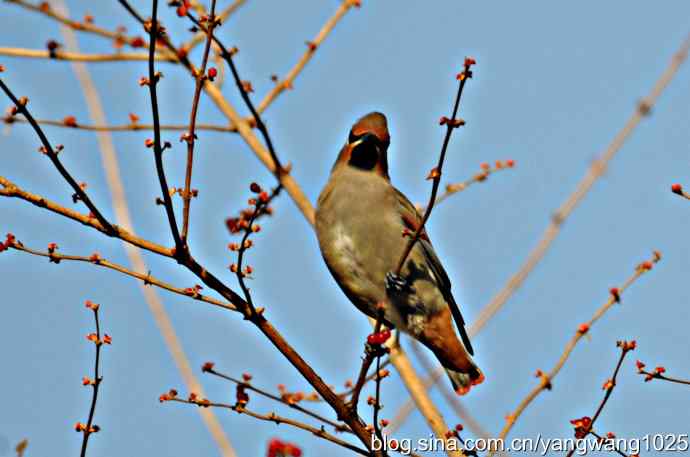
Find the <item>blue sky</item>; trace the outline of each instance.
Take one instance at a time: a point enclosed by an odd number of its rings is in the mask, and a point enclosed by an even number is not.
[[[689,30],[690,3],[676,0],[653,6],[648,2],[445,2],[366,2],[339,24],[290,91],[282,95],[264,116],[281,159],[293,163],[293,175],[314,202],[353,120],[371,109],[387,113],[392,139],[389,155],[392,181],[416,203],[426,200],[430,186],[423,178],[436,161],[443,133],[436,120],[449,112],[462,59],[469,54],[479,62],[464,95],[461,116],[468,122],[452,139],[444,175],[448,182],[463,180],[477,172],[480,163],[511,158],[518,164],[438,206],[429,224],[429,232],[454,284],[454,293],[470,323],[535,246],[552,213],[567,196],[654,83]],[[540,395],[514,427],[511,437],[571,437],[570,419],[593,414],[618,356],[615,340],[636,338],[639,348],[625,361],[616,389],[597,426],[625,438],[657,433],[687,433],[689,402],[685,387],[656,381],[646,384],[635,373],[634,358],[667,367],[669,375],[690,378],[687,339],[690,205],[670,192],[671,182],[690,184],[690,97],[690,68],[685,66],[567,223],[546,257],[506,306],[473,341],[477,360],[488,380],[462,401],[484,427],[494,435],[521,398],[535,385],[534,370],[552,367],[575,328],[606,301],[609,287],[621,284],[655,248],[665,255],[661,263],[634,286],[579,345],[555,382],[553,391]],[[71,426],[86,415],[90,393],[79,382],[92,368],[92,350],[83,336],[92,330],[91,315],[82,306],[86,298],[102,304],[102,323],[115,342],[104,351],[104,382],[96,416],[103,431],[90,440],[90,455],[211,455],[218,454],[193,407],[157,403],[158,394],[182,383],[134,280],[88,265],[49,262],[13,251],[0,254],[4,315],[0,322],[3,406],[0,416],[0,454],[26,436],[30,441],[28,455],[75,454],[81,441]],[[256,302],[267,307],[267,316],[327,381],[338,386],[356,375],[368,324],[336,287],[320,257],[314,233],[285,194],[275,205],[275,217],[265,221],[247,261],[257,270],[251,284]],[[270,187],[273,180],[237,135],[200,132],[194,182],[201,192],[192,209],[191,246],[197,258],[233,286],[224,220],[244,205],[251,180]],[[309,390],[306,383],[254,328],[235,315],[161,291],[162,298],[194,367],[210,359],[228,373],[251,372],[258,386]],[[218,32],[226,43],[240,47],[236,60],[243,77],[253,82],[256,101],[271,88],[270,74],[285,74],[339,3],[304,0],[300,2],[248,2]],[[21,201],[1,199],[0,230],[13,233],[26,245],[40,248],[57,241],[63,253],[87,255],[97,250],[106,259],[127,263],[120,243]],[[32,112],[39,118],[88,120],[85,102],[68,63],[0,57],[7,70],[2,77],[17,94],[29,96]],[[151,153],[143,145],[147,132],[115,133],[115,143],[137,232],[162,244],[172,243],[161,208],[152,204],[159,191]],[[71,192],[37,150],[38,140],[25,125],[14,125],[1,131],[2,175],[31,191],[70,205]],[[145,62],[91,64],[110,123],[126,123],[129,111],[150,120],[149,96],[136,83],[145,70]],[[301,432],[218,410],[219,418],[240,456],[263,456],[267,441],[275,436],[298,443],[307,455],[346,455],[343,451]],[[79,181],[88,181],[90,194],[108,217],[113,213],[94,134],[46,127],[52,143],[64,143],[63,161]],[[39,49],[60,35],[56,23],[5,2],[1,45]],[[161,63],[165,77],[160,87],[162,121],[186,123],[192,97],[192,81],[180,68]],[[74,18],[90,12],[100,26],[139,28],[115,2],[68,2]],[[189,287],[197,281],[172,262],[145,255],[154,275]],[[175,146],[165,159],[171,185],[182,184],[185,157],[176,132],[164,134]],[[382,416],[391,418],[407,394],[395,373],[384,385]],[[210,398],[232,401],[234,391],[225,383],[199,375]],[[414,413],[397,437],[427,437],[428,430],[422,418]],[[80,45],[85,52],[102,52],[111,49],[106,39],[81,34]],[[186,39],[185,23],[166,10],[164,19],[176,43]],[[202,99],[199,120],[220,123],[224,120],[208,100]],[[253,397],[254,409],[291,414],[278,406]],[[450,424],[458,422],[437,391],[432,391]],[[230,83],[222,91],[240,108],[240,100]],[[148,2],[136,1],[139,10],[148,11]]]

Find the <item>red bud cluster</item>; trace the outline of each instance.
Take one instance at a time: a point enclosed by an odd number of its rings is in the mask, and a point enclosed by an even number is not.
[[[172,400],[176,398],[177,398],[178,392],[174,389],[170,389],[167,393],[161,394],[159,397],[159,402],[163,402]],[[191,395],[193,394],[190,394],[190,401],[191,399]]]
[[[203,288],[201,285],[197,284],[193,287],[189,287],[184,289],[184,293],[189,296],[196,297],[200,296],[200,292]]]
[[[13,246],[16,240],[14,235],[12,233],[8,233],[6,236],[6,240],[5,241],[0,243],[0,252],[6,251],[9,247]]]
[[[291,443],[284,442],[274,437],[269,443],[267,452],[266,457],[301,457],[302,453],[301,449],[295,445]]]
[[[130,45],[134,48],[141,48],[145,46],[146,45],[145,41],[143,37],[137,36],[131,40]]]
[[[625,352],[631,351],[636,349],[636,344],[637,346],[636,340],[626,341],[624,340],[620,340],[622,341],[617,341],[616,345],[620,348]]]
[[[187,14],[191,6],[191,2],[188,0],[184,0],[184,1],[172,3],[177,5],[176,14],[180,17],[185,17]]]
[[[588,416],[584,416],[584,417],[577,419],[570,420],[570,423],[574,426],[575,430],[575,438],[581,439],[585,437],[591,430],[592,419]]]
[[[100,427],[97,425],[92,425],[87,431],[87,425],[80,422],[77,422],[74,427],[75,431],[79,432],[90,433],[96,433],[100,431]]]
[[[619,303],[620,301],[620,292],[618,288],[616,287],[612,287],[609,291],[614,300],[614,302]]]
[[[248,200],[248,204],[253,208],[246,208],[240,211],[239,217],[233,217],[226,219],[226,226],[231,234],[236,234],[241,232],[250,230],[255,233],[261,231],[261,226],[252,222],[250,227],[250,221],[254,220],[263,215],[270,215],[273,211],[269,204],[272,199],[277,195],[277,192],[270,193],[262,189],[263,188],[258,184],[253,181],[250,185],[250,191],[258,195]],[[242,247],[232,243],[228,246],[230,250],[238,250]],[[244,249],[248,248],[253,245],[245,242]]]

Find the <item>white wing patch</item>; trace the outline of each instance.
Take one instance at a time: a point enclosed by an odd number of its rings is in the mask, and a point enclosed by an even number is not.
[[[350,271],[358,275],[359,271],[361,267],[356,260],[356,253],[355,244],[351,237],[347,233],[342,224],[336,224],[333,228],[333,245],[338,255],[337,261]]]

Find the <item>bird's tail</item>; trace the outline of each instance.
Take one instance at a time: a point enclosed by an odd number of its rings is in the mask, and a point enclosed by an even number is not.
[[[463,372],[447,368],[445,370],[452,384],[453,388],[458,395],[464,395],[468,393],[472,387],[483,382],[485,378],[484,375],[479,368],[473,365],[470,370]]]

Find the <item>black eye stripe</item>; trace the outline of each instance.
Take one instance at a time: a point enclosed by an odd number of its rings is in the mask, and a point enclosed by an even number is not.
[[[370,132],[366,132],[360,135],[356,135],[351,131],[350,131],[348,139],[348,143],[352,143],[360,139],[366,135],[371,133]],[[388,147],[390,143],[390,141],[381,141],[376,135],[372,134],[371,134],[373,138],[374,143],[378,145],[379,146]]]

